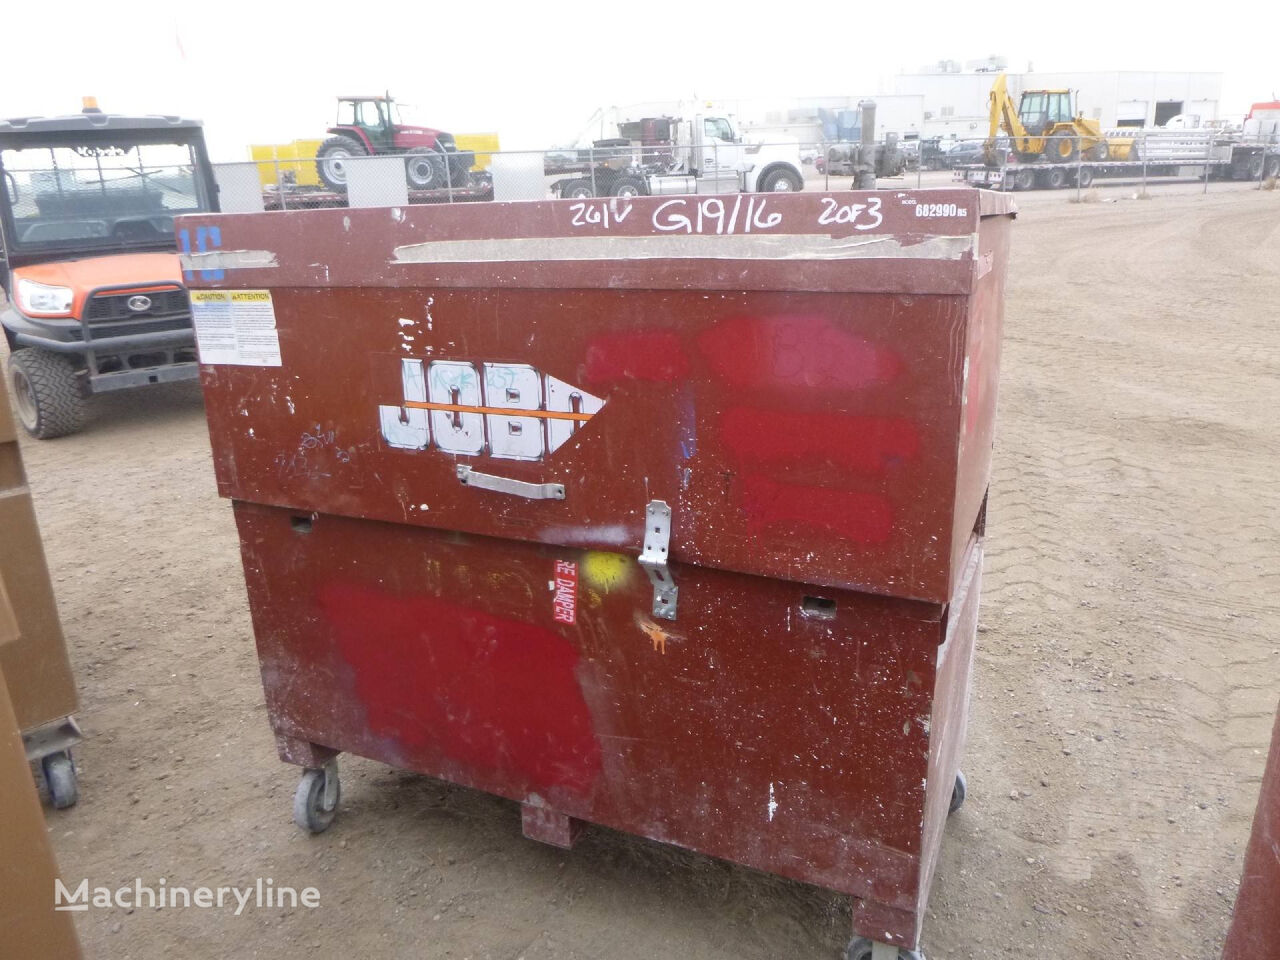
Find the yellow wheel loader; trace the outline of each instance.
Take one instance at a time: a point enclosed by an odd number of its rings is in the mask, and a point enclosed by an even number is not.
[[[1086,161],[1100,162],[1108,159],[1108,142],[1102,134],[1099,122],[1073,111],[1072,91],[1064,89],[1023,91],[1016,107],[1007,87],[1006,75],[1000,74],[993,85],[990,96],[990,129],[985,148],[985,160],[990,165],[996,165],[996,139],[1002,127],[1009,138],[1011,149],[1023,160],[1043,160],[1060,163],[1074,163],[1081,154]]]

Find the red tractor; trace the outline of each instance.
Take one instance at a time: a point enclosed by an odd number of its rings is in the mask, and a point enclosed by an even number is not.
[[[407,184],[413,190],[429,190],[468,186],[476,155],[470,151],[458,151],[453,135],[435,129],[401,124],[397,105],[389,96],[339,96],[338,123],[326,131],[331,135],[317,151],[316,161],[318,176],[332,191],[345,191],[347,186],[348,162],[351,158],[372,155],[404,155]]]

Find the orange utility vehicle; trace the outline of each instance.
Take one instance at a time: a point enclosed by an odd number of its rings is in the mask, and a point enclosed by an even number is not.
[[[0,120],[0,282],[7,300],[0,318],[10,353],[6,367],[19,421],[30,435],[44,439],[73,433],[83,425],[88,398],[95,393],[197,377],[198,368],[189,301],[176,250],[174,215],[217,210],[217,195],[200,122],[169,116],[123,116],[104,113],[89,99],[80,115]],[[197,237],[197,249],[216,244],[217,237]]]

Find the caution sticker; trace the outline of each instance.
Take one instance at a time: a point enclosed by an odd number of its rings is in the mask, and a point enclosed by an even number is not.
[[[269,290],[251,290],[211,291],[197,290],[190,293],[193,320],[200,360],[204,364],[263,366],[282,366],[272,295]]]

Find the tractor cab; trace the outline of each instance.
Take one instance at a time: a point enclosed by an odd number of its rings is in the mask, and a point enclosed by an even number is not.
[[[354,133],[371,147],[371,153],[392,152],[396,146],[396,133],[400,123],[399,109],[389,96],[344,96],[338,98],[337,124],[327,131],[332,134]]]
[[[1039,137],[1050,133],[1061,124],[1071,124],[1074,117],[1071,100],[1071,92],[1067,90],[1041,90],[1024,92],[1021,97],[1018,110],[1019,118],[1028,134]]]

